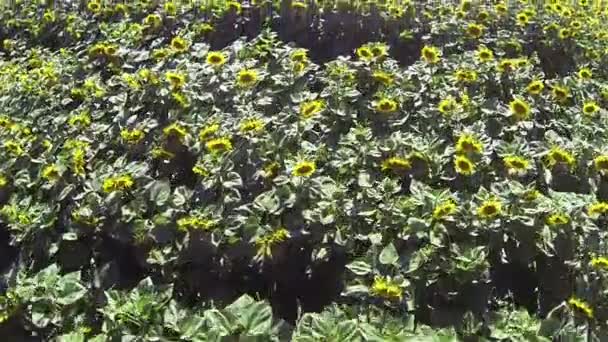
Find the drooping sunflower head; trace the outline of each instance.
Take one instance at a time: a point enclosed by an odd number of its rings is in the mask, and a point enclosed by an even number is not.
[[[394,79],[394,74],[390,73],[384,71],[378,70],[373,72],[372,76],[375,81],[384,85],[387,86],[393,83]]]
[[[590,262],[590,266],[598,270],[608,270],[608,258],[606,257],[593,257]]]
[[[493,60],[494,58],[493,51],[484,46],[482,46],[477,50],[475,54],[477,59],[481,62],[488,62]]]
[[[502,203],[495,199],[485,200],[478,208],[477,211],[477,216],[482,219],[494,219],[502,214]]]
[[[256,71],[252,69],[243,69],[238,72],[236,79],[236,82],[239,87],[244,88],[250,88],[254,86],[258,81],[259,76],[258,75],[257,71]]]
[[[582,67],[578,72],[578,77],[582,80],[587,80],[591,79],[593,74],[592,73],[591,69],[590,69],[586,67]]]
[[[386,114],[392,113],[397,111],[399,105],[395,100],[387,98],[381,98],[376,104],[374,108],[377,112],[381,113]]]
[[[474,38],[478,38],[482,36],[484,31],[484,30],[483,26],[475,23],[471,23],[467,26],[466,31],[466,33],[469,37]]]
[[[433,46],[432,46],[427,45],[422,48],[421,52],[421,56],[424,61],[429,64],[437,64],[440,60],[440,52],[438,48]]]
[[[537,95],[541,93],[544,88],[544,85],[542,81],[538,80],[531,81],[528,85],[526,89],[529,94],[533,95]]]
[[[574,313],[582,316],[588,319],[593,319],[594,315],[594,311],[593,310],[588,303],[577,298],[573,297],[571,297],[568,301],[567,303],[569,307]]]
[[[298,62],[302,63],[307,61],[308,60],[307,51],[306,49],[297,49],[297,50],[292,53],[291,52],[290,58],[292,62]]]
[[[590,116],[594,115],[600,108],[595,101],[588,101],[583,104],[583,108],[582,109],[584,114]]]
[[[553,213],[548,216],[547,216],[545,222],[546,220],[547,225],[552,226],[560,226],[568,224],[570,221],[570,217],[567,215],[563,213]]]
[[[448,200],[436,206],[433,211],[432,217],[436,220],[441,220],[455,213],[457,209],[457,207],[453,200]]]
[[[304,160],[299,162],[294,166],[292,171],[292,175],[298,177],[310,177],[316,170],[316,165],[314,161],[308,161]]]
[[[263,131],[264,129],[264,121],[261,120],[256,118],[250,118],[242,121],[240,125],[239,131],[242,133],[256,134]]]
[[[325,101],[323,100],[317,99],[319,100],[306,101],[300,104],[299,113],[300,111],[300,116],[305,119],[311,118],[311,117],[315,116],[321,112],[322,112],[325,107]]]
[[[215,138],[207,141],[205,144],[206,147],[209,152],[216,155],[219,154],[232,150],[233,146],[230,139],[226,137],[218,137],[220,138]]]
[[[575,157],[570,152],[563,149],[557,146],[550,149],[546,156],[546,162],[549,167],[553,167],[561,164],[566,166],[571,167],[575,165],[576,161]]]
[[[457,155],[454,159],[454,165],[455,171],[459,174],[467,176],[472,175],[475,171],[476,168],[475,165],[470,159],[463,155]]]
[[[396,174],[402,174],[406,172],[412,168],[411,161],[405,158],[395,157],[390,158],[386,159],[382,162],[381,169],[382,171],[395,173]]]
[[[568,98],[570,96],[570,92],[568,88],[562,86],[556,85],[552,87],[552,94],[555,99],[559,102],[565,102]]]
[[[219,130],[220,129],[220,125],[216,123],[211,123],[203,128],[199,133],[199,140],[201,141],[205,141],[216,134]]]
[[[482,143],[474,136],[471,134],[465,133],[460,135],[455,145],[455,150],[457,154],[479,154],[483,153],[484,147]]]
[[[452,113],[457,108],[457,104],[456,100],[452,97],[447,97],[439,102],[438,107],[439,112],[445,115],[448,115]]]
[[[171,86],[174,91],[180,90],[181,89],[185,86],[186,82],[186,77],[184,74],[176,72],[168,71],[165,75],[167,80]]]
[[[219,67],[225,64],[227,60],[226,56],[223,52],[219,51],[212,51],[207,54],[207,55],[205,60],[208,65],[215,67]]]
[[[600,155],[594,159],[594,166],[596,170],[596,171],[605,173],[608,172],[608,155]]]
[[[174,37],[171,41],[170,43],[171,49],[175,51],[181,53],[187,51],[189,47],[189,42],[185,39],[181,37]]]
[[[592,218],[597,218],[602,215],[605,215],[608,211],[608,202],[598,202],[591,204],[587,209],[587,211],[588,215]]]
[[[522,174],[526,172],[529,167],[530,163],[527,159],[522,157],[513,155],[503,157],[503,162],[505,166],[509,171],[511,173]]]
[[[514,117],[518,120],[525,120],[529,118],[531,110],[529,105],[527,102],[520,98],[516,98],[509,103],[510,110],[513,116]]]

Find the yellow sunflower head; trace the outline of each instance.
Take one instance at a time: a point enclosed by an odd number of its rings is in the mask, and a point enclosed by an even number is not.
[[[586,67],[582,67],[578,72],[578,77],[582,80],[587,80],[591,79],[593,74],[591,70],[592,69],[590,69]]]
[[[236,82],[239,87],[244,88],[250,88],[254,86],[258,81],[259,76],[258,75],[257,71],[256,71],[252,69],[243,69],[238,72],[236,79]]]
[[[455,171],[459,174],[463,175],[468,176],[472,175],[475,171],[476,168],[475,165],[470,159],[463,155],[457,155],[454,159],[454,165]]]
[[[602,215],[604,215],[608,213],[608,203],[606,202],[597,202],[592,204],[587,208],[587,212],[590,217],[595,219]]]
[[[594,311],[593,310],[588,303],[585,302],[577,298],[573,297],[569,299],[567,303],[569,307],[575,314],[580,315],[587,319],[593,319],[594,315]]]
[[[565,102],[568,98],[570,96],[570,92],[568,88],[564,87],[565,86],[554,85],[552,88],[552,94],[555,99],[559,102]]]
[[[594,115],[600,108],[594,101],[588,101],[583,104],[583,108],[582,109],[584,114],[590,116]]]
[[[552,226],[559,226],[569,224],[570,220],[569,216],[563,213],[553,213],[548,216],[547,217],[545,221],[546,221],[547,225]]]
[[[41,174],[42,178],[50,182],[54,182],[60,178],[61,176],[59,168],[54,164],[51,164],[44,167]]]
[[[516,17],[518,25],[524,26],[528,24],[530,22],[530,18],[529,17],[526,13],[522,12],[521,12],[516,15]]]
[[[457,207],[453,200],[448,200],[436,206],[433,211],[432,217],[436,220],[441,220],[453,214],[457,211]]]
[[[205,141],[216,134],[219,130],[220,129],[220,125],[216,123],[213,123],[208,125],[201,130],[199,134],[199,140],[201,141]]]
[[[359,59],[365,61],[370,61],[374,56],[370,48],[366,46],[362,46],[356,50],[356,54]]]
[[[530,164],[529,160],[519,156],[510,155],[503,158],[503,163],[510,173],[522,174],[526,173],[527,169],[529,168]]]
[[[429,64],[435,64],[439,62],[440,60],[440,52],[438,48],[433,46],[432,46],[427,45],[422,48],[421,52],[421,56],[424,61]]]
[[[484,201],[478,208],[477,211],[477,215],[479,218],[487,220],[496,218],[502,214],[502,204],[500,201],[493,199]]]
[[[307,51],[306,49],[297,49],[297,50],[292,53],[291,52],[290,58],[292,62],[301,62],[299,63],[305,62],[308,60]]]
[[[181,37],[174,37],[171,41],[170,43],[171,49],[177,52],[181,53],[187,51],[189,47],[190,43],[185,39]]]
[[[306,101],[300,104],[299,113],[300,111],[300,116],[305,119],[311,118],[311,117],[315,116],[321,112],[322,112],[325,107],[325,101],[321,100],[313,100],[311,101]]]
[[[457,104],[456,100],[452,97],[447,97],[447,98],[440,101],[438,105],[438,109],[441,114],[447,115],[451,114],[457,108]]]
[[[175,137],[182,142],[185,137],[186,137],[188,133],[186,128],[181,125],[177,123],[173,123],[163,129],[163,134],[167,137]]]
[[[381,166],[381,170],[387,172],[391,172],[400,175],[410,170],[412,166],[410,160],[405,158],[395,157],[391,157],[383,161]]]
[[[207,64],[214,67],[219,67],[225,64],[227,60],[226,56],[223,52],[219,51],[212,51],[207,54],[206,59],[206,64]]]
[[[292,175],[298,177],[310,177],[316,170],[316,165],[314,161],[300,161],[294,166],[292,171]]]
[[[546,156],[546,162],[549,167],[553,167],[557,165],[567,165],[569,168],[575,165],[576,161],[575,157],[569,152],[557,146],[550,149]]]
[[[403,290],[399,284],[388,278],[376,276],[370,288],[370,294],[376,297],[389,301],[398,301],[402,300],[403,296]]]
[[[543,90],[544,89],[544,85],[542,81],[538,80],[533,80],[535,81],[530,82],[526,88],[527,92],[532,95],[536,95],[540,94]]]
[[[205,145],[208,151],[213,154],[220,154],[226,152],[231,151],[233,147],[231,142],[229,138],[223,137],[219,137],[221,138],[217,138],[209,140],[205,143]]]
[[[264,121],[261,120],[256,118],[252,118],[248,119],[244,119],[240,125],[239,131],[242,133],[256,134],[263,131],[264,129]]]
[[[460,135],[455,145],[455,150],[457,154],[480,154],[483,152],[484,148],[483,144],[476,138],[471,134],[465,134]]]
[[[590,262],[590,266],[598,270],[608,270],[608,258],[606,257],[594,257]]]
[[[483,26],[475,23],[471,23],[467,26],[466,30],[466,34],[471,38],[475,39],[481,37],[483,34],[484,30]]]
[[[165,75],[167,81],[171,86],[174,91],[180,90],[181,89],[185,86],[186,82],[186,77],[184,74],[176,72],[168,71]]]
[[[510,110],[513,116],[514,117],[518,120],[525,120],[529,118],[531,110],[529,104],[522,99],[520,98],[516,98],[509,103]]]
[[[393,83],[394,79],[394,74],[379,70],[373,72],[372,76],[375,81],[384,85],[387,86]]]
[[[383,98],[378,101],[377,102],[374,108],[377,112],[385,114],[393,113],[397,111],[398,109],[399,103],[394,100],[387,98]]]

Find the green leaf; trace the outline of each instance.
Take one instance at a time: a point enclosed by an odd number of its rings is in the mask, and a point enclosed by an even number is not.
[[[355,274],[361,276],[369,274],[372,270],[370,265],[366,262],[362,261],[355,261],[345,266],[348,269]]]
[[[154,202],[158,206],[163,206],[167,202],[170,197],[171,193],[171,186],[169,182],[165,180],[160,181],[153,181],[150,187],[150,200]]]
[[[399,256],[397,251],[393,243],[390,243],[382,250],[379,256],[379,260],[381,264],[388,265],[396,265],[398,260],[399,260]]]

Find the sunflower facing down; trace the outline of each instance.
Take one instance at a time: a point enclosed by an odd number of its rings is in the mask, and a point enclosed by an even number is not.
[[[208,151],[215,155],[232,150],[233,147],[231,142],[229,138],[223,137],[218,138],[212,139],[206,142],[205,145]]]
[[[477,211],[477,216],[480,218],[488,220],[488,219],[492,219],[501,215],[502,211],[502,204],[500,201],[493,199],[484,201],[478,208]]]
[[[238,72],[238,73],[236,77],[236,81],[237,85],[241,88],[250,88],[254,86],[258,81],[259,76],[258,75],[257,71],[256,71],[252,69],[243,69]]]
[[[307,119],[312,117],[315,116],[321,112],[322,112],[325,107],[325,102],[322,100],[313,100],[311,101],[306,101],[300,104],[299,110],[301,118]]]
[[[389,171],[396,174],[402,174],[410,170],[412,166],[410,161],[408,159],[397,157],[393,157],[386,159],[382,162],[381,169],[382,171],[389,172]]]
[[[594,316],[594,312],[593,310],[588,303],[574,297],[573,297],[569,299],[567,303],[570,309],[576,314],[581,315],[588,319],[592,319]]]
[[[294,166],[292,171],[292,175],[298,177],[310,177],[316,170],[316,165],[314,161],[303,161],[299,162]]]
[[[568,215],[561,213],[553,213],[548,216],[547,215],[546,221],[547,225],[552,226],[560,226],[568,224],[570,221],[570,219]]]

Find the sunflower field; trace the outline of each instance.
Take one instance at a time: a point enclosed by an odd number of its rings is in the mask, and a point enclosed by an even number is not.
[[[608,2],[600,0],[502,1],[312,0],[187,1],[16,0],[2,2],[0,21],[0,330],[1,341],[338,341],[608,341]]]

